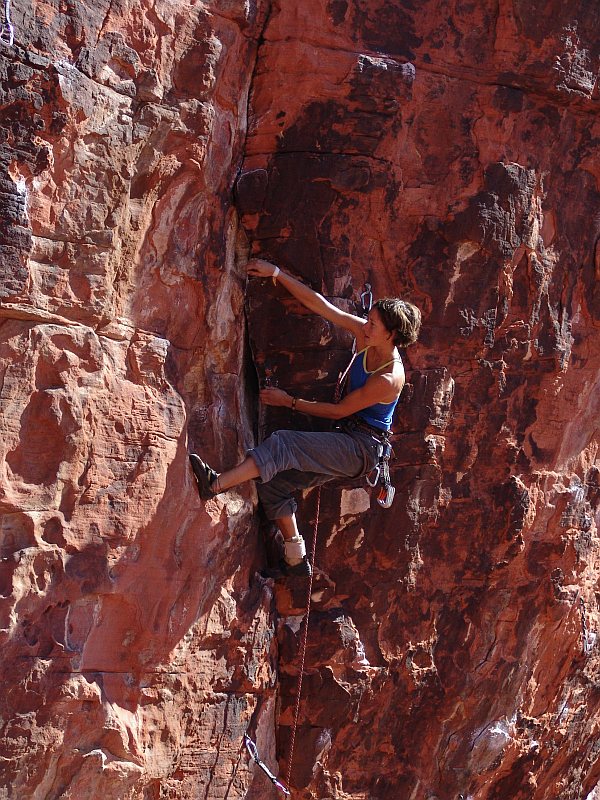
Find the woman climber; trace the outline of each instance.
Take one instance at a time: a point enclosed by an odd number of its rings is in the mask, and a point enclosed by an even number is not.
[[[403,365],[397,348],[416,342],[421,322],[421,312],[412,304],[397,298],[386,298],[375,302],[366,319],[341,311],[315,291],[267,261],[255,259],[248,263],[248,275],[277,280],[288,292],[310,311],[351,332],[355,336],[357,353],[349,370],[348,391],[338,403],[318,402],[295,397],[276,387],[261,388],[260,400],[263,404],[286,407],[296,411],[341,422],[338,430],[331,432],[276,431],[259,445],[249,450],[244,460],[237,466],[219,474],[194,453],[189,455],[201,499],[207,500],[245,481],[258,478],[258,495],[267,517],[276,523],[284,538],[284,556],[280,569],[287,575],[311,576],[311,566],[306,555],[305,541],[298,530],[295,513],[297,505],[292,495],[295,490],[309,488],[339,477],[354,478],[368,474],[376,467],[390,429],[394,410],[405,381]]]

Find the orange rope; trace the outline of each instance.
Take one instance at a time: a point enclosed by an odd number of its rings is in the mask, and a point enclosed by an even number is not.
[[[305,623],[302,635],[300,650],[301,654],[299,680],[296,699],[288,762],[287,779],[287,786],[290,787],[291,783],[291,776],[295,742],[299,714],[304,671],[309,622],[310,611],[315,559],[321,495],[321,486],[318,486],[317,498],[311,557],[311,574],[309,580],[306,602]]]

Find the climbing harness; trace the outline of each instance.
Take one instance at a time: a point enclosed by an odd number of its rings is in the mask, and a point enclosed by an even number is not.
[[[366,482],[371,488],[375,488],[380,483],[380,488],[376,497],[378,504],[386,509],[391,507],[395,493],[395,488],[391,482],[389,467],[389,461],[393,454],[389,432],[377,431],[366,423],[362,423],[356,418],[351,418],[341,425],[341,428],[364,430],[379,441],[378,461],[374,468],[366,475]],[[334,402],[339,403],[345,384],[351,368],[359,353],[354,353],[346,369],[339,375],[334,394]],[[365,285],[370,288],[370,284]]]
[[[378,461],[371,471],[365,477],[367,484],[372,488],[380,487],[376,497],[378,504],[384,508],[390,508],[394,499],[395,489],[391,482],[389,467],[389,462],[393,452],[389,432],[377,429],[354,416],[343,421],[340,426],[340,430],[349,432],[357,430],[367,433],[378,441]]]
[[[12,47],[14,42],[14,28],[11,21],[10,10],[10,0],[4,0],[4,20],[0,28],[0,43],[8,47]]]
[[[289,796],[290,792],[272,773],[264,762],[260,759],[257,747],[251,738],[245,733],[244,738],[246,747],[251,757],[276,787],[286,795]]]

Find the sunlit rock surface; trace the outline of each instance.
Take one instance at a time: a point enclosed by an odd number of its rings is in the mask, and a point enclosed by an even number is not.
[[[306,668],[292,776],[295,796],[304,800],[595,800],[600,779],[598,607],[600,468],[598,454],[600,403],[599,7],[590,0],[538,3],[276,2],[34,2],[12,3],[16,46],[0,49],[1,466],[0,627],[2,650],[0,713],[0,798],[123,800],[275,798],[278,793],[245,753],[243,733],[251,733],[271,770],[287,775],[305,596],[302,581],[275,585],[256,574],[276,549],[249,485],[202,505],[188,470],[187,450],[199,450],[220,470],[274,427],[311,427],[310,418],[256,407],[257,382],[268,378],[304,397],[328,400],[352,345],[344,334],[312,317],[269,281],[246,280],[244,265],[250,253],[274,260],[343,307],[358,312],[368,283],[375,297],[400,294],[420,306],[425,317],[421,340],[405,354],[408,383],[395,416],[394,506],[382,510],[361,481],[330,484],[322,490]],[[301,503],[300,523],[311,543],[317,498],[313,490]]]

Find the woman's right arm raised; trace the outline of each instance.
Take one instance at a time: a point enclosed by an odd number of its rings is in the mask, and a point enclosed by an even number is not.
[[[269,262],[261,259],[251,259],[247,266],[248,275],[264,278],[272,278],[279,283],[294,297],[309,310],[333,323],[350,331],[356,336],[360,336],[366,321],[360,317],[350,314],[339,309],[327,300],[320,294]]]

